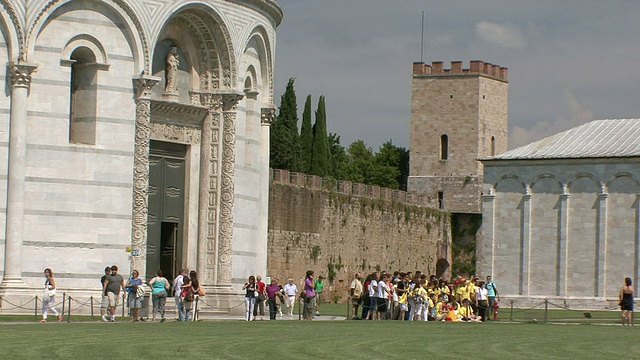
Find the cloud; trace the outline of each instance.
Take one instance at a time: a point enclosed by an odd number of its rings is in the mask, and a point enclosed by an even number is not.
[[[509,48],[523,48],[525,45],[525,41],[524,37],[516,27],[484,21],[482,21],[476,24],[476,33],[479,38],[487,42],[497,44]]]
[[[518,126],[514,126],[510,134],[509,143],[511,149],[528,144],[541,139],[558,133],[583,124],[590,121],[594,120],[593,113],[588,109],[582,106],[573,93],[566,88],[563,93],[564,104],[569,112],[569,117],[559,117],[553,121],[543,121],[539,122],[533,127],[529,129]]]

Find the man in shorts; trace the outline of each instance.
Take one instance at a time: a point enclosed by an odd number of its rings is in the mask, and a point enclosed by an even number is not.
[[[116,272],[118,272],[118,267],[114,265],[111,268],[111,275],[106,276],[104,284],[104,291],[108,295],[109,303],[110,321],[115,323],[115,314],[117,306],[119,305],[120,291],[125,289],[124,278]]]
[[[107,315],[109,304],[109,300],[107,295],[104,289],[105,278],[111,274],[111,269],[108,265],[104,270],[104,274],[101,278],[100,282],[101,286],[101,317],[103,322],[105,322],[109,321],[109,319]]]
[[[294,306],[296,299],[296,298],[298,291],[297,287],[294,283],[294,279],[289,277],[288,282],[284,287],[284,290],[286,298],[286,304],[287,308],[288,316],[293,316]]]
[[[363,293],[363,286],[361,282],[362,274],[358,272],[355,276],[354,280],[350,283],[350,295],[353,309],[352,312],[352,319],[357,320],[358,309],[362,301],[361,297]]]

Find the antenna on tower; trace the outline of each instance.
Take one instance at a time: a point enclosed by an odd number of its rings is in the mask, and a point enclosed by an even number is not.
[[[424,43],[424,9],[422,12],[422,19],[421,38],[421,45],[420,58],[420,62],[423,62]]]

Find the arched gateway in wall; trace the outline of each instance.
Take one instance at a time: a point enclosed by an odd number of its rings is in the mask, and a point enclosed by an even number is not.
[[[0,254],[2,269],[1,295],[27,297],[41,287],[42,270],[48,266],[56,272],[59,288],[78,297],[89,296],[97,290],[104,266],[116,264],[123,275],[136,268],[148,280],[161,268],[170,279],[183,268],[195,269],[211,297],[212,305],[228,310],[246,275],[266,272],[269,122],[273,116],[273,57],[276,28],[283,16],[275,1],[247,0],[238,2],[212,1],[105,0],[101,1],[33,1],[20,5],[18,1],[3,0],[0,13],[3,42],[0,46],[0,55],[8,64],[6,82],[10,92],[0,96],[0,135],[3,145],[0,169],[8,169],[0,183],[0,196],[7,204],[0,226],[6,235]]]

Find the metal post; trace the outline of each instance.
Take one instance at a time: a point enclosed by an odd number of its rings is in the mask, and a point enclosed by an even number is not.
[[[90,303],[91,305],[90,306],[91,316],[93,319],[94,315],[94,311],[93,296],[91,296],[90,299]]]
[[[68,299],[68,310],[67,323],[70,323],[71,313],[71,296],[69,296]]]
[[[347,306],[346,319],[351,319],[350,310],[351,310],[350,307],[351,303],[350,305],[351,300],[350,297],[347,297],[347,301],[346,302]]]
[[[122,318],[126,317],[125,316],[125,295],[123,292],[122,297]]]
[[[192,319],[194,322],[197,321],[198,321],[198,314],[199,310],[198,307],[199,301],[199,297],[198,295],[195,299],[195,304],[194,313]]]
[[[510,309],[510,321],[513,321],[513,314],[514,304],[513,300],[511,300]]]
[[[34,310],[34,316],[37,320],[37,315],[38,301],[38,297],[36,294],[34,301],[35,299]]]
[[[62,314],[64,317],[65,311],[66,295],[66,293],[63,293],[62,310]]]
[[[545,299],[545,303],[544,318],[544,323],[547,323],[548,319],[548,301],[549,300]]]

